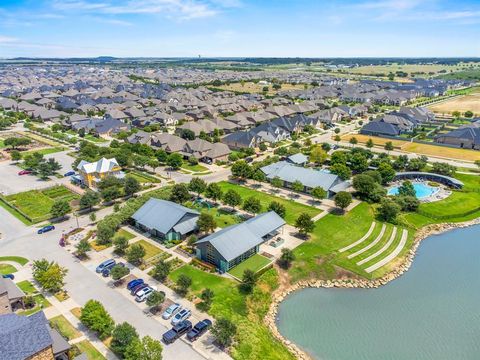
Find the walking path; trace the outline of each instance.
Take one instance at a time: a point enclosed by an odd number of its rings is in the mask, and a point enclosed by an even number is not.
[[[368,274],[378,269],[394,259],[402,250],[404,247],[406,243],[408,235],[408,231],[404,229],[402,235],[400,242],[392,253],[377,263],[369,267],[365,270]]]
[[[386,228],[386,224],[383,224],[380,233],[375,240],[365,247],[352,254],[351,254],[347,257],[350,259],[359,255],[363,253],[371,248],[377,244],[382,238],[385,232]]]
[[[364,241],[370,236],[374,229],[376,225],[375,221],[374,223],[373,221],[369,229],[365,235],[362,238],[355,242],[339,250],[340,252],[344,252],[358,245]]]
[[[380,255],[388,249],[395,239],[397,232],[397,227],[394,227],[394,228],[390,237],[387,243],[379,250],[373,254],[362,260],[358,262],[357,261],[357,265],[361,265]]]

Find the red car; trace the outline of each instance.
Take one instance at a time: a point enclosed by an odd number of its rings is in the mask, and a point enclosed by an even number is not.
[[[32,171],[27,170],[23,170],[19,172],[18,175],[28,175],[32,173]]]

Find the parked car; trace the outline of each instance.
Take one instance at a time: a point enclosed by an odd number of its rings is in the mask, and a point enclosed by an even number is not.
[[[3,274],[2,276],[3,278],[7,278],[13,280],[15,279],[13,278],[15,278],[13,274]]]
[[[210,165],[211,163],[212,165],[212,160],[209,158],[204,158],[201,160],[205,163]]]
[[[42,234],[53,230],[55,229],[55,226],[51,225],[46,225],[48,226],[45,226],[41,228],[37,231],[38,234]]]
[[[170,319],[173,315],[181,309],[181,308],[180,304],[176,303],[171,305],[164,311],[163,315],[162,313],[162,318],[166,320]]]
[[[182,322],[181,322],[176,325],[171,329],[165,333],[164,333],[162,337],[164,342],[167,344],[171,344],[172,343],[177,339],[184,334],[188,332],[192,329],[192,325],[190,321],[186,320]]]
[[[116,263],[117,262],[113,259],[109,259],[107,260],[106,260],[97,266],[96,271],[98,273],[102,273],[104,269],[110,266],[112,266],[113,267]]]
[[[64,177],[67,177],[75,175],[75,171],[68,171],[70,172],[66,172],[64,175]]]
[[[155,289],[149,286],[142,289],[138,292],[137,293],[135,298],[136,302],[142,302],[146,300],[153,292]]]
[[[28,170],[23,170],[19,172],[18,175],[27,175],[32,174],[32,171]]]
[[[139,278],[140,279],[135,279],[130,281],[127,285],[127,289],[130,290],[134,287],[143,283],[144,281],[143,279]]]
[[[149,286],[147,283],[143,283],[138,285],[133,288],[132,287],[131,294],[132,296],[136,296],[137,293],[142,289]]]
[[[191,316],[191,311],[187,309],[183,309],[178,312],[175,315],[172,319],[171,322],[172,325],[175,325],[187,319]]]
[[[212,322],[208,319],[204,319],[204,320],[197,323],[192,329],[192,330],[187,333],[187,339],[191,341],[195,341],[196,340],[204,334],[212,326]]]
[[[113,264],[105,267],[102,271],[102,275],[103,277],[107,277],[110,276],[110,273],[113,267],[117,265],[122,266],[123,266],[124,268],[125,264],[120,262],[120,263]]]

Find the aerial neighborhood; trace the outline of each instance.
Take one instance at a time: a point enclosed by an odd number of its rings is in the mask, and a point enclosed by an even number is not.
[[[443,223],[464,223],[480,217],[480,109],[469,98],[480,100],[478,80],[460,76],[465,65],[478,70],[479,61],[462,60],[414,59],[413,64],[381,59],[298,59],[188,60],[95,59],[7,60],[0,62],[0,285],[0,360],[47,359],[308,359],[305,343],[293,344],[279,305],[293,291],[306,287],[379,288],[403,274],[410,267],[422,234]]]

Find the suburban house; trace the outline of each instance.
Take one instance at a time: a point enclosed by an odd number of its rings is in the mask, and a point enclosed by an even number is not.
[[[399,136],[400,132],[399,128],[393,124],[380,121],[371,121],[363,126],[360,132],[361,134],[375,136]]]
[[[285,225],[285,221],[273,211],[271,211],[257,216],[239,224],[235,224],[218,231],[196,242],[196,253],[198,258],[213,265],[222,273],[226,272],[258,252],[260,245],[266,241],[280,230]]]
[[[0,276],[0,315],[12,313],[16,308],[23,308],[23,299],[25,295],[23,291],[19,288],[17,286],[12,280],[8,278],[4,278]]]
[[[98,182],[105,178],[109,176],[113,176],[119,178],[123,178],[125,174],[121,170],[121,168],[115,158],[109,159],[103,158],[95,162],[89,163],[83,160],[77,166],[79,174],[75,179],[79,180],[83,184],[91,188],[95,188]]]
[[[303,192],[309,193],[314,187],[322,187],[327,193],[327,197],[329,198],[338,192],[343,191],[349,187],[350,183],[342,180],[338,175],[316,170],[310,168],[306,168],[294,165],[286,161],[280,161],[266,166],[265,166],[260,169],[266,176],[266,178],[270,181],[275,178],[278,178],[283,181],[283,186],[287,188],[291,188],[294,182],[299,181],[304,187]]]
[[[451,131],[445,134],[441,134],[435,137],[435,142],[442,144],[445,144],[461,148],[480,150],[480,121],[470,124]]]
[[[42,311],[28,316],[24,316],[13,314],[0,315],[0,360],[69,360],[68,352],[71,346],[55,329],[51,328],[47,319]]]
[[[301,153],[297,153],[289,156],[286,159],[286,161],[292,164],[300,166],[305,166],[309,161],[309,157]]]
[[[196,211],[185,207],[176,203],[164,200],[154,198],[150,198],[143,206],[132,215],[132,219],[135,221],[135,226],[143,231],[150,233],[153,236],[162,240],[178,240],[193,232],[197,229],[197,221],[200,214]]]

